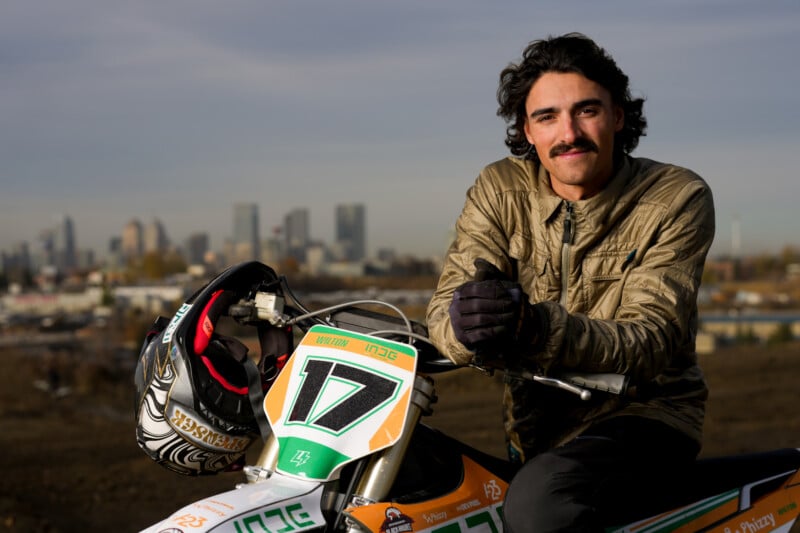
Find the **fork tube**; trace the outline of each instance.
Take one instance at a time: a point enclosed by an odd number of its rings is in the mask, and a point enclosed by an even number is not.
[[[434,401],[434,384],[430,378],[418,375],[415,379],[414,391],[400,438],[394,445],[376,454],[371,458],[364,474],[354,492],[352,504],[357,505],[379,501],[387,496],[395,480],[409,445],[412,434],[422,414],[430,412],[430,407]]]
[[[277,464],[279,448],[277,440],[274,434],[270,433],[263,445],[263,446],[255,466],[274,472]]]

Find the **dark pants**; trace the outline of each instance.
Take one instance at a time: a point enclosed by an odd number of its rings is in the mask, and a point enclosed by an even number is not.
[[[535,456],[524,465],[509,486],[504,506],[505,530],[515,533],[582,532],[603,531],[604,526],[624,524],[656,513],[658,501],[657,491],[669,491],[695,459],[700,447],[690,439],[660,422],[633,416],[624,416],[599,424],[565,445]]]

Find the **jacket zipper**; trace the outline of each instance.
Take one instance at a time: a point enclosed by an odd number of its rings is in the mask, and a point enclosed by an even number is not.
[[[571,246],[574,237],[573,216],[573,206],[571,202],[566,201],[566,216],[563,223],[563,230],[561,250],[561,289],[560,302],[562,306],[566,307],[567,302],[570,268],[570,256]]]

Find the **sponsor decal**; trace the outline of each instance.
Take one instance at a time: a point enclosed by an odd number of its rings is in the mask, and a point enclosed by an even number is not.
[[[325,335],[319,335],[316,339],[316,344],[334,346],[338,347],[343,348],[347,346],[349,341],[340,337],[329,336]]]
[[[412,526],[413,522],[412,518],[404,514],[398,509],[394,507],[388,507],[385,512],[385,519],[380,527],[380,533],[396,533],[413,532],[413,527]]]
[[[282,507],[271,509],[251,515],[236,519],[233,524],[235,528],[236,533],[241,533],[258,531],[271,532],[288,532],[298,529],[321,524],[317,524],[311,514],[303,509],[302,504],[297,503]]]
[[[474,499],[457,506],[456,509],[459,512],[464,512],[477,507],[481,507],[481,503],[478,499]]]
[[[168,344],[171,340],[174,333],[180,323],[185,316],[188,311],[192,305],[184,303],[175,314],[168,325],[165,329],[162,339],[162,344]]]
[[[724,529],[724,533],[755,533],[763,530],[767,528],[771,531],[775,527],[776,523],[775,516],[771,513],[760,517],[756,517],[744,520],[739,524],[739,528],[732,530],[727,527]]]
[[[207,511],[220,517],[226,517],[228,514],[214,506],[206,503],[195,503],[193,507]],[[224,506],[232,509],[234,509],[230,506]],[[213,503],[218,503],[216,502],[210,502]]]
[[[204,527],[203,526],[207,520],[207,518],[189,513],[179,516],[174,519],[174,522],[183,527],[196,528]]]
[[[307,463],[311,459],[312,455],[311,451],[303,450],[297,450],[292,457],[289,462],[293,464],[299,468]]]
[[[229,452],[240,452],[246,449],[250,443],[252,439],[248,437],[233,437],[218,432],[199,421],[193,418],[188,414],[173,406],[169,421],[172,426],[182,434],[199,444],[203,444],[215,450]]]
[[[487,497],[493,501],[498,501],[502,496],[502,488],[498,484],[496,479],[491,479],[488,483],[484,483],[484,492]]]
[[[436,523],[447,519],[447,512],[441,511],[442,512],[423,513],[422,516],[425,521],[429,524]]]
[[[373,354],[379,357],[387,359],[393,361],[397,359],[398,352],[390,349],[384,346],[380,346],[373,344],[366,344],[365,352]]]

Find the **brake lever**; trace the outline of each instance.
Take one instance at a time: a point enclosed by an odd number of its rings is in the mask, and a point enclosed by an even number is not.
[[[542,376],[533,375],[531,379],[542,384],[562,389],[573,393],[579,396],[581,400],[586,401],[591,400],[592,394],[589,390],[566,382],[556,378],[550,378]]]
[[[548,377],[536,374],[530,371],[522,369],[510,369],[506,368],[505,373],[509,376],[524,380],[533,381],[544,385],[561,389],[579,396],[582,401],[589,401],[592,397],[591,391],[586,388],[566,381],[562,379],[552,377]]]

